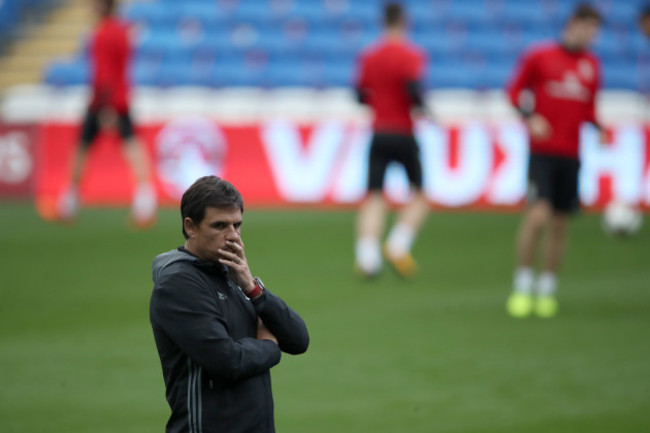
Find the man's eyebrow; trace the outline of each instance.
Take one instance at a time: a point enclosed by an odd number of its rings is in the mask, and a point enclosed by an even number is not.
[[[218,220],[210,223],[211,226],[220,225],[227,225],[231,224],[236,225],[240,225],[242,224],[242,220],[234,221],[230,221]]]

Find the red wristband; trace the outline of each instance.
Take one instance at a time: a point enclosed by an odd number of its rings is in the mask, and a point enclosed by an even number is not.
[[[258,278],[255,278],[254,281],[255,281],[255,285],[253,289],[245,295],[250,299],[253,299],[258,297],[259,296],[263,293],[263,286]]]

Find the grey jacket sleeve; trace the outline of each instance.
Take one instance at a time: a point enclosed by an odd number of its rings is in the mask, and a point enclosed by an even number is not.
[[[309,343],[309,337],[306,325],[300,316],[294,311],[280,298],[267,290],[265,290],[262,296],[252,301],[257,314],[261,318],[265,325],[278,340],[279,347],[284,352],[295,355],[303,353],[307,350]]]
[[[160,278],[153,293],[151,306],[152,324],[162,329],[189,358],[203,367],[213,378],[228,381],[236,381],[262,373],[279,363],[281,356],[280,348],[273,341],[248,338],[234,340],[228,334],[223,314],[210,288],[199,276],[184,272],[175,272]]]

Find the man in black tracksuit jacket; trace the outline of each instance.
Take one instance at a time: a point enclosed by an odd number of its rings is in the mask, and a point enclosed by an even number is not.
[[[278,297],[266,290],[260,280],[250,275],[240,236],[242,203],[240,194],[227,182],[213,176],[200,178],[184,195],[181,205],[186,246],[156,256],[153,265],[154,287],[150,304],[150,318],[162,366],[167,399],[172,411],[166,429],[167,433],[204,433],[274,432],[273,403],[269,369],[279,363],[282,351],[295,355],[305,352],[310,341],[304,321]]]

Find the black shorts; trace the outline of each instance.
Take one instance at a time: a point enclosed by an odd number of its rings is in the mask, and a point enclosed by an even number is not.
[[[396,162],[402,165],[405,169],[411,186],[418,190],[422,188],[422,169],[419,152],[419,148],[415,139],[412,135],[385,133],[375,133],[372,140],[369,159],[368,180],[368,189],[372,191],[382,190],[386,170],[390,162]]]
[[[90,146],[100,132],[100,110],[88,109],[83,122],[81,133],[81,142],[84,147]],[[128,111],[126,112],[117,114],[117,128],[119,133],[123,140],[131,139],[134,135],[132,120]]]
[[[578,183],[578,176],[580,163],[578,159],[536,154],[531,154],[529,159],[528,174],[528,185],[527,200],[529,204],[542,200],[547,200],[555,212],[564,213],[573,213],[579,209]]]

